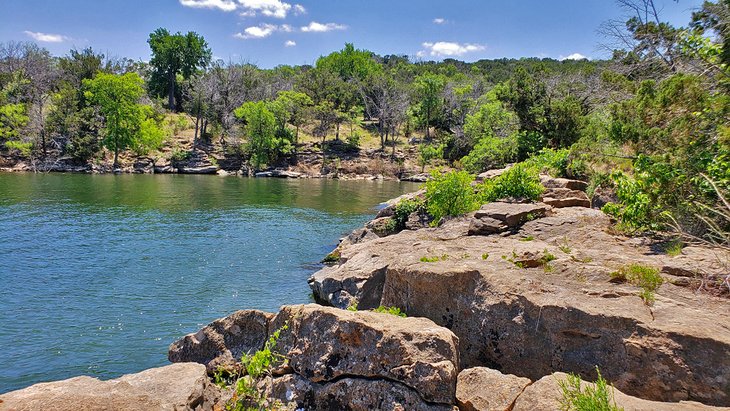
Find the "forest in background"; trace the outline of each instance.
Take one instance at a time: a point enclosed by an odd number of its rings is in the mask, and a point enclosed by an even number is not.
[[[439,62],[413,62],[401,55],[379,56],[348,43],[343,49],[319,58],[313,66],[282,66],[264,70],[251,64],[212,61],[212,50],[199,33],[172,33],[160,28],[148,36],[152,58],[148,63],[108,57],[91,49],[73,50],[59,58],[32,43],[0,43],[0,152],[8,158],[40,165],[62,157],[80,165],[111,160],[115,169],[123,157],[147,156],[162,150],[182,130],[192,130],[190,151],[174,147],[166,153],[172,160],[186,158],[192,151],[214,147],[225,156],[237,157],[256,170],[293,164],[304,141],[314,142],[324,155],[328,141],[340,141],[355,152],[369,141],[376,148],[395,155],[398,148],[416,147],[421,166],[443,165],[472,174],[526,160],[539,171],[590,181],[591,190],[610,189],[615,201],[605,207],[629,232],[673,228],[691,238],[729,244],[730,206],[726,200],[730,184],[730,131],[728,119],[728,65],[730,58],[730,0],[706,1],[684,28],[664,23],[652,0],[618,0],[618,5],[628,13],[625,21],[606,22],[601,28],[613,58],[603,61],[560,61],[537,58],[489,60],[467,63],[449,59]]]

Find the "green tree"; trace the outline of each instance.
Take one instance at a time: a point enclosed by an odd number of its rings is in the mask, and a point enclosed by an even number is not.
[[[426,130],[426,140],[430,142],[430,128],[435,115],[439,110],[442,104],[442,95],[446,84],[446,80],[444,76],[430,73],[426,73],[417,77],[415,81],[416,94],[419,101],[419,114]]]
[[[295,134],[294,139],[295,145],[299,140],[299,135],[300,127],[306,124],[308,113],[313,104],[312,100],[306,93],[288,90],[279,92],[276,102],[278,102],[287,114],[287,122],[295,127]]]
[[[212,53],[207,43],[203,37],[194,32],[189,32],[184,35],[180,33],[172,34],[166,29],[160,28],[150,34],[148,41],[152,54],[150,65],[153,69],[150,85],[151,89],[159,96],[167,94],[169,110],[175,111],[178,86],[178,74],[185,80],[197,71],[207,66],[210,62]]]
[[[159,141],[159,133],[155,130],[156,124],[149,122],[150,107],[139,105],[139,101],[144,94],[143,81],[135,72],[122,75],[100,73],[93,79],[87,79],[83,81],[86,98],[97,108],[104,119],[104,125],[103,132],[104,136],[103,143],[106,148],[114,152],[114,168],[119,167],[118,159],[120,151],[132,147],[138,150],[145,145]]]
[[[284,142],[276,137],[276,131],[277,123],[275,115],[268,109],[265,102],[261,101],[257,102],[246,102],[234,112],[235,116],[245,123],[244,132],[248,141],[247,146],[247,150],[250,156],[251,163],[256,170],[260,169],[262,165],[271,165],[284,150],[285,146]]]

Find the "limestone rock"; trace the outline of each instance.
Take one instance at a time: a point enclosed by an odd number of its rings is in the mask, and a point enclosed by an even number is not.
[[[361,378],[396,382],[412,389],[425,401],[452,405],[454,399],[459,360],[458,355],[458,340],[452,332],[424,318],[403,318],[387,314],[362,311],[354,312],[310,304],[302,306],[285,306],[272,322],[270,329],[275,331],[287,323],[290,331],[283,333],[275,349],[289,359],[289,364],[295,373],[314,383],[324,383],[337,381],[343,378]]]
[[[563,178],[556,178],[545,175],[541,175],[540,178],[542,185],[548,189],[565,189],[585,192],[588,186],[586,182],[582,181]]]
[[[561,373],[546,376],[527,387],[515,402],[514,411],[553,411],[559,409],[562,396],[559,382],[567,379],[567,374]],[[695,402],[683,401],[676,403],[658,402],[645,400],[627,395],[616,389],[612,389],[613,398],[617,406],[622,408],[626,411],[695,411],[730,410],[730,408],[708,406]],[[589,382],[582,382],[582,388],[594,385]]]
[[[485,217],[479,218],[473,218],[470,223],[468,235],[479,235],[483,236],[488,235],[499,233],[505,231],[509,228],[505,223],[499,220],[489,217]]]
[[[382,237],[392,234],[392,231],[390,226],[392,218],[388,217],[381,218],[377,218],[367,223],[365,227],[366,229],[371,231],[377,235],[377,236]]]
[[[542,198],[542,202],[555,208],[576,207],[582,207],[591,208],[591,202],[585,192],[578,190],[573,190],[566,188],[548,188]]]
[[[458,375],[456,398],[461,411],[505,411],[510,410],[516,399],[531,382],[529,379],[503,374],[498,371],[482,367],[475,367],[463,371]]]
[[[93,411],[100,410],[133,411],[147,410],[154,411],[212,410],[218,395],[217,389],[209,380],[203,365],[197,364],[175,364],[164,367],[147,370],[136,374],[130,374],[114,380],[104,381],[89,377],[77,377],[62,381],[37,384],[25,389],[0,395],[0,410],[25,411]]]
[[[545,216],[550,209],[548,205],[537,203],[519,203],[497,202],[493,202],[484,205],[475,213],[474,218],[481,219],[486,217],[500,221],[509,227],[512,228],[531,220]]]
[[[213,373],[220,367],[228,369],[234,369],[239,365],[242,354],[250,354],[262,348],[268,337],[268,329],[269,321],[274,315],[255,310],[243,310],[221,319],[217,320],[195,333],[190,334],[170,345],[168,356],[169,360],[174,363],[187,362],[195,362],[205,365],[209,373]]]
[[[208,166],[192,167],[188,166],[178,167],[178,173],[183,174],[216,174],[219,168],[213,165]]]
[[[402,384],[384,380],[375,380],[363,378],[344,378],[328,384],[317,384],[295,374],[290,374],[273,380],[271,396],[286,404],[293,402],[297,404],[297,409],[318,410],[341,410],[368,411],[376,409],[386,411],[451,411],[456,408],[450,405],[429,403],[423,400],[416,391]]]
[[[513,166],[510,165],[502,169],[497,169],[489,170],[485,172],[481,173],[476,177],[476,181],[481,182],[483,181],[492,179],[497,177],[503,174],[507,171]]]

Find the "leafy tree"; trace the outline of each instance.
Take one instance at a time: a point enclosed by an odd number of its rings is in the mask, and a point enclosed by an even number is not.
[[[441,106],[442,102],[442,94],[447,81],[443,75],[427,73],[420,76],[415,79],[415,86],[417,97],[419,101],[419,113],[426,130],[426,140],[430,142],[430,128],[435,115]]]
[[[129,73],[124,75],[106,74],[99,74],[95,78],[84,80],[83,84],[86,91],[86,98],[97,107],[105,122],[103,130],[104,137],[103,143],[106,148],[114,152],[114,168],[119,166],[119,152],[128,148],[133,147],[137,150],[151,143],[159,142],[159,134],[155,129],[156,125],[149,122],[150,108],[139,104],[139,101],[144,94],[143,81],[136,73]]]
[[[160,96],[166,94],[168,98],[168,106],[170,110],[176,111],[176,104],[178,81],[177,76],[181,75],[183,79],[187,79],[200,69],[206,67],[210,62],[212,53],[207,43],[203,37],[194,32],[189,32],[184,35],[180,33],[172,34],[166,29],[160,28],[150,34],[148,41],[152,54],[150,65],[153,69],[150,84],[151,89]]]
[[[236,117],[245,122],[244,133],[248,140],[247,147],[251,163],[256,170],[260,169],[264,165],[271,165],[278,159],[280,155],[287,153],[290,149],[289,142],[276,136],[276,117],[267,107],[265,102],[260,101],[258,102],[246,102],[242,106],[235,110]]]
[[[286,113],[287,117],[286,121],[295,127],[294,143],[298,143],[299,139],[299,133],[300,127],[306,124],[308,112],[313,104],[312,99],[305,93],[289,90],[280,92],[276,100],[281,106]]]

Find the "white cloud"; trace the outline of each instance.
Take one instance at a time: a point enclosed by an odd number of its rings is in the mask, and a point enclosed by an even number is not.
[[[425,57],[427,54],[434,57],[448,57],[461,56],[468,53],[486,50],[484,45],[465,43],[463,44],[455,42],[425,42],[421,44],[425,49],[417,54],[418,57]]]
[[[328,23],[324,24],[313,21],[307,26],[301,27],[301,32],[327,32],[335,30],[344,30],[348,27],[340,24],[332,23]]]
[[[559,60],[563,61],[566,60],[590,60],[588,57],[579,53],[574,53],[568,56],[560,56]]]
[[[287,24],[282,24],[284,25],[279,26],[279,31],[285,32],[289,33],[293,31],[293,27]]]
[[[227,12],[234,11],[237,7],[236,3],[231,0],[180,0],[180,4],[186,7],[197,8],[209,8],[211,9],[216,8]]]
[[[294,11],[295,15],[299,15],[306,14],[306,10],[305,7],[300,4],[296,4],[295,6],[294,4]]]
[[[447,21],[446,19],[442,18],[435,18],[434,20],[433,18],[433,23],[439,25],[445,24]]]
[[[24,35],[25,34],[32,38],[36,41],[40,42],[57,43],[61,43],[70,40],[70,38],[66,36],[58,34],[53,34],[37,32],[28,31],[24,31]]]
[[[287,16],[288,12],[292,9],[292,5],[280,0],[237,0],[243,10],[242,15],[247,16],[253,16],[259,13],[265,16],[283,19]]]
[[[275,32],[280,30],[279,26],[274,25],[270,24],[261,24],[258,26],[252,26],[244,29],[243,33],[238,33],[233,36],[240,39],[259,39],[268,37]]]
[[[295,41],[289,40],[284,43],[285,48],[286,47],[294,47],[298,44]]]

